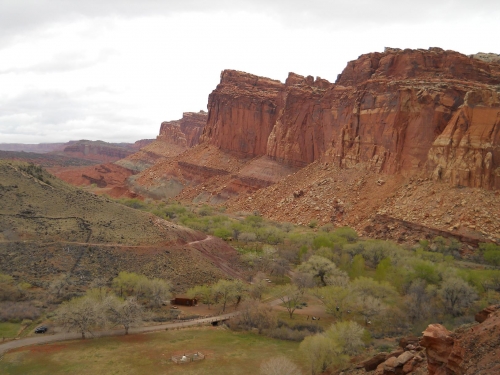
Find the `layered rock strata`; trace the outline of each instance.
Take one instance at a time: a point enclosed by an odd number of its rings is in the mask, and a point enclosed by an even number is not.
[[[332,162],[343,168],[361,167],[378,172],[391,173],[409,173],[426,168],[431,176],[455,185],[498,189],[500,185],[500,107],[498,98],[500,89],[500,64],[466,56],[456,52],[433,48],[426,50],[403,50],[387,48],[383,53],[370,53],[350,62],[334,84],[320,78],[304,77],[291,73],[285,83],[231,70],[222,71],[220,83],[209,97],[207,124],[200,140],[215,145],[223,151],[250,158],[264,156],[298,167],[317,161]]]

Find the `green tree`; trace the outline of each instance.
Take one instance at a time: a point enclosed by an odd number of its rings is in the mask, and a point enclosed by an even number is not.
[[[121,297],[125,295],[137,295],[139,288],[142,284],[147,279],[145,276],[130,272],[123,271],[118,274],[118,276],[114,278],[112,282],[112,286],[119,295]]]
[[[187,295],[191,298],[195,298],[200,302],[207,305],[210,310],[210,306],[214,303],[214,292],[212,287],[205,285],[199,285],[191,288],[187,291]]]
[[[337,353],[348,355],[355,355],[360,353],[364,347],[363,339],[365,330],[364,328],[354,321],[348,321],[344,322],[338,322],[332,325],[326,332],[326,336],[333,341],[333,345]]]
[[[350,278],[353,279],[360,278],[358,277],[364,276],[365,272],[365,261],[362,255],[358,254],[359,255],[354,256],[350,269],[349,274]]]
[[[322,334],[317,334],[315,335],[305,337],[301,343],[299,349],[308,364],[311,374],[316,375],[325,372],[332,363],[334,359],[334,352],[331,340]]]
[[[319,297],[324,304],[326,313],[330,314],[336,317],[337,319],[342,320],[348,312],[354,311],[355,303],[354,305],[353,300],[351,297],[351,292],[350,288],[346,287],[334,286],[327,286],[322,288],[318,288],[314,293],[315,295]]]
[[[392,262],[390,258],[383,258],[376,267],[375,278],[378,281],[388,281],[389,278],[392,271]]]
[[[227,304],[233,301],[237,304],[242,300],[245,289],[244,285],[241,280],[219,280],[213,287],[213,292],[216,302],[222,304],[222,312],[224,312],[226,308]]]
[[[341,284],[346,283],[348,279],[346,273],[338,269],[334,263],[327,259],[321,256],[313,255],[305,262],[299,266],[298,271],[311,274],[314,278],[318,280],[319,284],[325,286],[328,284]]]

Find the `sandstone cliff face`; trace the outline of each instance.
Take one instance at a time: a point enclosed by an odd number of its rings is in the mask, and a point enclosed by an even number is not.
[[[215,91],[210,94],[208,104],[209,113],[206,126],[200,141],[213,144],[225,151],[229,151],[242,157],[249,157],[266,155],[267,140],[277,118],[276,104],[278,96],[282,90],[283,84],[278,81],[260,77],[246,73],[230,70],[221,72],[221,80]]]
[[[390,173],[413,172],[426,167],[435,178],[457,185],[499,189],[500,185],[499,127],[500,109],[498,102],[500,78],[500,65],[437,48],[427,50],[410,50],[388,49],[383,53],[366,54],[349,63],[334,85],[320,78],[304,77],[291,73],[285,83],[234,71],[224,71],[221,75],[221,82],[209,97],[209,116],[201,141],[210,143],[225,151],[248,157],[265,156],[296,166],[303,166],[317,160],[331,162],[343,168],[362,167],[378,172]]]
[[[165,122],[161,123],[160,132],[157,139],[185,147],[192,147],[198,143],[199,139],[207,120],[207,112],[201,111],[197,113],[191,112],[185,112],[180,120]]]

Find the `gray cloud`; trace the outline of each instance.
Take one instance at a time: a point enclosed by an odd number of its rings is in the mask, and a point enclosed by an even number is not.
[[[450,0],[446,1],[424,0],[417,1],[411,0],[357,0],[353,1],[337,0],[273,0],[242,0],[238,1],[222,0],[191,0],[175,1],[153,0],[96,0],[74,1],[52,0],[1,0],[0,5],[0,31],[4,38],[20,32],[32,30],[54,22],[66,22],[82,18],[90,18],[111,16],[134,17],[145,15],[168,15],[180,12],[248,11],[269,14],[275,17],[280,17],[283,23],[295,27],[311,24],[318,27],[318,22],[329,27],[334,27],[356,23],[387,25],[426,22],[445,19],[465,19],[478,16],[494,20],[500,15],[500,8],[497,0],[478,0],[474,2],[467,0]]]
[[[0,74],[19,73],[58,73],[84,69],[105,61],[110,57],[117,53],[110,49],[101,51],[94,57],[89,57],[79,53],[58,53],[45,61],[25,67],[12,67],[4,70],[0,70]]]
[[[130,116],[123,116],[116,112],[116,108],[105,106],[98,102],[92,100],[88,95],[87,90],[71,95],[62,91],[50,90],[52,91],[30,91],[10,99],[0,101],[0,139],[4,142],[10,142],[21,137],[27,141],[44,139],[49,142],[66,141],[72,139],[91,138],[114,139],[123,140],[153,137],[156,134],[141,133],[141,125],[147,123],[149,119]]]

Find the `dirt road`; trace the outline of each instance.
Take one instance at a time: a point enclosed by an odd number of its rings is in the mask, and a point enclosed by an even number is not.
[[[167,330],[168,329],[175,329],[222,321],[226,320],[239,315],[242,311],[236,311],[230,313],[204,318],[195,319],[187,321],[176,322],[152,326],[148,326],[133,328],[129,329],[129,334],[136,334]],[[0,343],[0,354],[12,349],[32,345],[51,343],[61,341],[73,340],[82,338],[80,333],[67,332],[69,333],[61,333],[50,335],[43,335],[4,342],[5,343]],[[89,336],[87,333],[87,337],[104,337],[124,335],[124,329],[115,329],[113,330],[97,331]],[[282,302],[278,299],[268,302],[268,305],[274,306]]]

